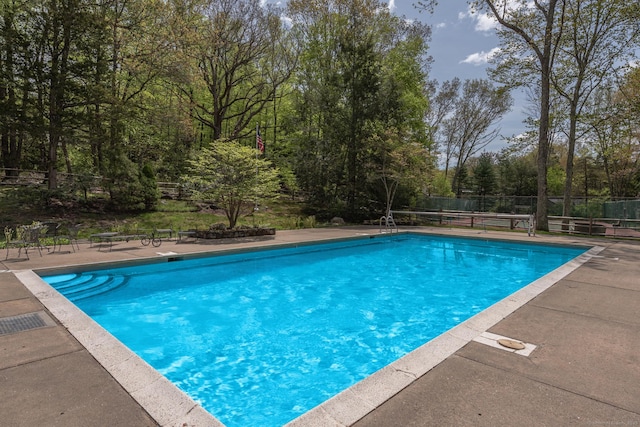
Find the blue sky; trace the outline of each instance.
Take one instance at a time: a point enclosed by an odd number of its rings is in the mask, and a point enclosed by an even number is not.
[[[476,78],[488,78],[486,71],[488,67],[487,62],[491,54],[498,46],[498,40],[495,34],[495,22],[485,15],[471,14],[466,0],[440,0],[433,14],[419,13],[413,5],[414,0],[388,0],[389,8],[397,14],[419,20],[430,25],[432,29],[432,38],[429,51],[434,60],[430,73],[430,79],[434,79],[440,82],[458,77],[462,80]],[[523,121],[526,116],[523,112],[526,106],[525,98],[521,92],[513,92],[514,104],[511,111],[502,119],[498,125],[503,136],[511,136],[520,134],[526,130]],[[497,151],[506,146],[504,139],[499,137],[487,147],[485,151]]]

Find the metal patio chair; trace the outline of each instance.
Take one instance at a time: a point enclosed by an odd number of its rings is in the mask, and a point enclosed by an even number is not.
[[[63,243],[68,242],[70,244],[71,248],[74,253],[76,252],[76,247],[79,252],[80,248],[78,242],[78,233],[82,226],[81,224],[74,224],[66,226],[61,226],[60,230],[56,236],[54,247],[54,253],[56,244],[60,250]]]
[[[26,258],[30,259],[28,254],[29,248],[35,247],[38,249],[40,256],[42,256],[40,238],[40,234],[42,230],[42,227],[36,226],[18,226],[15,231],[16,237],[17,238],[13,239],[13,230],[7,227],[4,231],[6,242],[6,251],[7,249],[5,260],[9,258],[9,248],[18,248],[18,258],[21,256],[23,248]]]

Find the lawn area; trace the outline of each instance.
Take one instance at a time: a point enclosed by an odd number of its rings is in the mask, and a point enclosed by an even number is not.
[[[95,195],[80,202],[71,202],[46,196],[46,191],[35,187],[27,188],[8,187],[0,187],[0,229],[39,222],[57,222],[67,224],[83,224],[78,237],[85,238],[91,234],[105,231],[146,230],[173,228],[174,230],[207,229],[214,224],[229,224],[223,210],[214,208],[210,205],[191,201],[164,199],[160,200],[155,211],[138,213],[114,213],[105,209],[104,198]],[[246,216],[241,217],[238,222],[238,226],[258,226],[282,229],[311,228],[317,226],[315,217],[302,215],[303,203],[284,197],[266,206],[261,205],[258,210]]]

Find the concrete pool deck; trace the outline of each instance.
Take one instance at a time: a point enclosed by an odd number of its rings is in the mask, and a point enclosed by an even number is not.
[[[416,231],[446,235],[596,246],[600,248],[569,271],[538,284],[518,298],[508,298],[500,310],[488,313],[434,340],[435,344],[385,369],[372,380],[359,384],[291,423],[298,426],[481,425],[640,425],[640,242],[545,236],[528,238],[525,234],[458,229],[405,227],[401,231]],[[36,312],[45,326],[0,335],[0,419],[3,425],[20,426],[215,425],[215,421],[191,401],[166,389],[172,390],[156,373],[139,374],[140,363],[103,333],[72,312],[70,307],[34,280],[32,271],[61,267],[206,252],[351,237],[366,234],[378,234],[378,227],[342,227],[278,232],[274,238],[190,243],[164,242],[158,249],[129,242],[115,245],[109,253],[83,243],[79,252],[35,253],[31,251],[30,260],[14,258],[18,250],[12,249],[9,260],[0,263],[0,320]],[[501,336],[529,344],[530,354],[504,349],[494,341]]]

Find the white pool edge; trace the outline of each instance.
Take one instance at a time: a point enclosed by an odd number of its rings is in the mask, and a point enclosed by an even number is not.
[[[286,427],[306,427],[349,426],[361,419],[408,386],[471,341],[582,265],[606,248],[595,245],[589,250],[430,341],[288,423]],[[113,377],[149,414],[160,426],[181,426],[186,425],[224,427],[222,423],[97,323],[31,270],[20,270],[13,273]]]
[[[225,427],[222,423],[161,374],[68,300],[31,270],[14,271],[15,276],[20,280],[80,343],[149,414],[160,426],[200,426]]]

